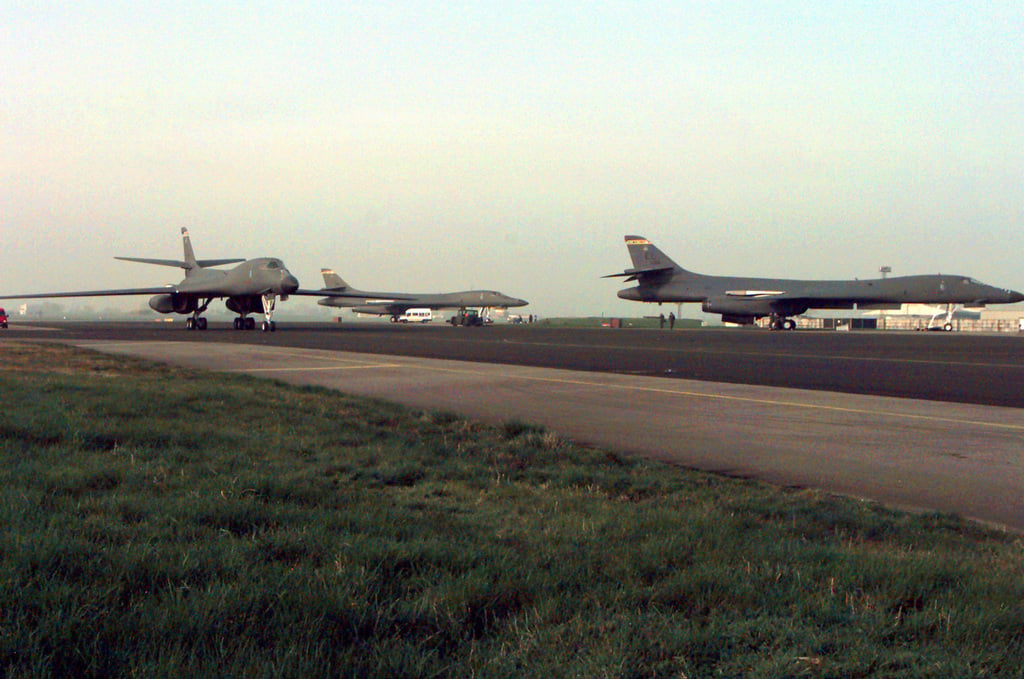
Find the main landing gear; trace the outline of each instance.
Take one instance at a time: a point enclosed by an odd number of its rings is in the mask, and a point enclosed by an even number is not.
[[[207,309],[212,300],[208,299],[202,305],[197,307],[192,313],[192,316],[186,319],[186,330],[207,330],[207,319],[201,316]]]
[[[257,312],[261,307],[265,318],[261,325],[262,332],[276,332],[276,324],[273,320],[273,315],[276,307],[277,295],[271,294],[260,295],[258,306],[255,296],[229,298],[226,304],[228,309],[238,314],[233,320],[233,329],[238,330],[254,330],[257,322],[248,314]],[[200,315],[205,311],[212,300],[207,299],[204,304],[193,311],[191,316],[186,319],[186,328],[190,330],[206,330],[208,321]]]
[[[276,304],[277,297],[273,295],[263,295],[261,298],[261,303],[265,319],[261,325],[262,332],[272,332],[276,331],[276,323],[272,319]],[[240,312],[238,317],[233,320],[233,328],[236,330],[253,330],[256,326],[256,321],[247,315],[251,307],[236,305],[232,308]]]
[[[273,321],[273,310],[278,300],[275,294],[260,295],[260,306],[256,306],[256,297],[234,297],[227,300],[227,308],[239,314],[233,325],[234,330],[256,330],[256,320],[249,317],[249,313],[255,313],[259,308],[263,309],[264,321],[260,328],[265,333],[271,333],[279,328]]]
[[[772,330],[783,330],[787,331],[796,329],[796,321],[793,319],[775,315],[773,315],[770,320],[769,329]]]
[[[251,330],[255,329],[256,325],[255,319],[247,316],[239,316],[233,320],[233,329],[238,330]],[[266,332],[270,331],[271,332],[276,331],[276,322],[272,321],[263,321],[261,325],[262,331]]]

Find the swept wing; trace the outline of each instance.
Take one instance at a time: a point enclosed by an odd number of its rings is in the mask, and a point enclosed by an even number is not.
[[[345,291],[329,289],[319,289],[315,290],[307,289],[299,289],[291,293],[293,295],[333,298],[367,299],[367,292],[357,291]],[[374,299],[373,302],[384,302],[414,300],[417,298],[411,296],[391,295],[385,300]]]
[[[183,260],[178,260],[146,258],[115,256],[114,259],[133,262],[189,269],[193,266]],[[227,259],[214,259],[196,260],[194,264],[201,268],[212,267],[228,264],[239,263],[246,261],[244,258],[231,258]]]
[[[178,291],[177,287],[172,284],[159,287],[137,288],[85,291],[54,292],[46,293],[12,294],[0,296],[0,299],[31,299],[54,298],[79,297],[114,296],[147,295],[174,293]]]

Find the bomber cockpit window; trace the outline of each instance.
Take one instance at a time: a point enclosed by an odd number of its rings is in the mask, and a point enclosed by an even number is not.
[[[281,262],[275,259],[267,261],[266,268],[272,270],[281,268]]]

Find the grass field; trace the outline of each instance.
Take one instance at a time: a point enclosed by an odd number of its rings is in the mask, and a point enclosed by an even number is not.
[[[1020,539],[947,516],[898,513],[864,502],[697,473],[576,445],[521,422],[489,427],[450,414],[418,411],[316,388],[297,388],[266,380],[190,372],[43,343],[12,343],[0,341],[0,675],[11,677],[129,676],[366,677],[1021,677],[1024,664],[1024,552]]]

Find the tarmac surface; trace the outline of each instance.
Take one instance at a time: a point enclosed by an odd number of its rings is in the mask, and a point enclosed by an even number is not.
[[[277,332],[233,331],[230,322],[212,321],[208,331],[185,331],[180,316],[173,322],[11,324],[12,337],[27,332],[38,339],[116,339],[246,343],[262,346],[283,346],[496,363],[649,376],[915,398],[1024,408],[1024,335],[877,331],[849,332],[808,331],[772,332],[760,329],[640,330],[599,328],[569,329],[530,325],[465,328],[441,324],[411,325],[386,323],[293,323],[279,320]]]
[[[280,324],[276,333],[238,332],[214,323],[207,332],[184,331],[179,324],[68,324],[9,332],[12,338],[60,340],[109,352],[139,356],[191,367],[257,374],[299,384],[317,384],[353,393],[500,422],[516,419],[536,423],[581,442],[678,463],[689,467],[862,497],[896,506],[950,512],[1024,532],[1024,338],[1015,335],[731,330],[669,331],[593,329],[570,330],[528,326],[465,328],[379,324]]]

